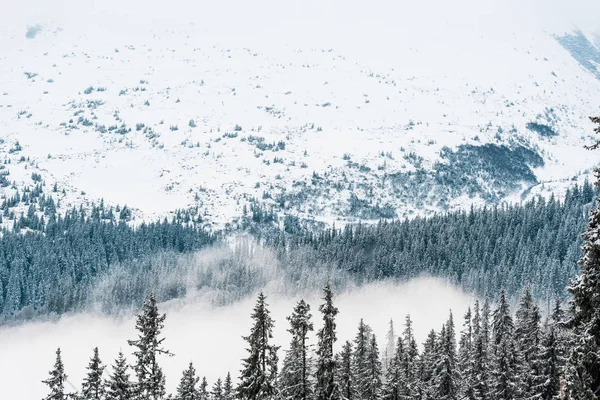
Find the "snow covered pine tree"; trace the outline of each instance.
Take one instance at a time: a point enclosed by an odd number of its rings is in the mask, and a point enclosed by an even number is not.
[[[134,392],[138,399],[143,400],[162,400],[166,394],[164,373],[158,363],[157,357],[160,355],[172,356],[172,354],[161,346],[165,339],[161,335],[166,315],[159,315],[158,308],[154,294],[151,294],[143,305],[141,313],[137,317],[136,324],[136,328],[139,332],[137,340],[128,340],[129,345],[135,348],[134,355],[137,361],[133,367],[137,377],[137,381],[134,386]]]
[[[266,296],[261,292],[259,295],[251,317],[254,323],[249,336],[245,336],[244,339],[249,345],[247,349],[249,356],[243,360],[243,366],[237,391],[240,399],[245,400],[265,400],[274,399],[277,394],[277,364],[278,362],[277,351],[279,347],[272,345],[269,341],[273,337],[272,333],[274,322],[267,307]]]
[[[586,231],[582,236],[584,241],[582,249],[584,254],[580,261],[581,271],[577,278],[571,281],[568,289],[572,296],[570,303],[571,318],[567,325],[573,330],[574,341],[568,363],[567,378],[567,394],[570,399],[579,400],[597,399],[600,395],[600,199],[598,199],[596,205],[590,212]],[[590,118],[598,126],[594,128],[595,133],[600,134],[600,117]],[[600,189],[600,168],[595,168],[596,179],[595,185]],[[600,140],[588,148],[594,150],[600,148]]]

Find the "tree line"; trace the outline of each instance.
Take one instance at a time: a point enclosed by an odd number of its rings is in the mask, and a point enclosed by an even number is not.
[[[165,338],[161,333],[167,315],[159,313],[155,297],[151,295],[136,318],[137,338],[127,341],[132,350],[134,362],[130,365],[121,351],[108,374],[100,358],[98,348],[94,348],[80,392],[71,392],[66,387],[67,379],[59,348],[54,366],[45,382],[50,393],[43,400],[163,400],[256,400],[261,399],[314,400],[495,399],[557,399],[569,390],[575,400],[580,398],[572,376],[579,365],[577,356],[579,349],[574,331],[568,322],[576,315],[574,302],[569,310],[564,310],[558,298],[549,315],[543,315],[529,288],[524,289],[514,315],[505,293],[501,291],[494,307],[488,299],[477,301],[464,314],[460,323],[456,323],[452,311],[439,330],[431,330],[421,347],[416,342],[411,316],[406,316],[401,333],[396,331],[392,320],[384,341],[379,341],[370,326],[361,318],[354,340],[345,342],[336,353],[334,346],[337,340],[336,319],[339,311],[334,304],[332,289],[327,284],[319,310],[323,325],[316,333],[317,345],[310,345],[315,330],[310,305],[301,299],[287,318],[291,340],[280,363],[280,348],[272,343],[274,323],[264,294],[260,293],[250,316],[253,323],[249,334],[243,337],[247,345],[247,357],[241,360],[241,369],[236,383],[229,374],[214,382],[210,390],[206,378],[200,378],[192,362],[183,372],[176,393],[167,395],[165,375],[158,362],[161,356],[174,356],[164,345]]]

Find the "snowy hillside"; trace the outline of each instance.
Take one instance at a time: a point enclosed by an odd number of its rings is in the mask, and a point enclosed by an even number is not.
[[[138,218],[155,219],[178,209],[197,207],[207,221],[219,227],[238,218],[253,201],[274,208],[278,212],[329,222],[400,217],[482,203],[561,189],[576,176],[581,180],[596,161],[582,146],[590,142],[588,116],[597,114],[600,97],[600,51],[594,25],[565,9],[559,26],[547,16],[556,14],[558,4],[544,2],[544,11],[512,2],[461,2],[461,8],[432,0],[420,6],[379,1],[364,10],[359,2],[340,7],[342,2],[314,3],[284,7],[277,2],[261,1],[251,6],[238,2],[186,4],[178,1],[162,6],[128,2],[98,1],[90,11],[69,0],[58,5],[11,5],[0,26],[0,129],[4,200],[44,183],[38,190],[60,201],[60,207],[86,205],[103,199],[110,204],[127,204]],[[585,16],[599,15],[598,5],[580,1]],[[18,199],[4,206],[18,211],[27,209]]]

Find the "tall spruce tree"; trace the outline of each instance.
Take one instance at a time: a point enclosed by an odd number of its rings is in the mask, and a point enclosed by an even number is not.
[[[106,389],[105,382],[102,377],[105,367],[100,359],[99,354],[98,347],[95,347],[93,351],[93,355],[87,368],[87,372],[82,385],[81,400],[104,400],[105,398]]]
[[[339,397],[339,390],[336,385],[335,376],[336,366],[333,347],[337,340],[336,333],[336,324],[335,319],[338,313],[338,309],[333,304],[333,295],[329,283],[324,287],[324,303],[320,305],[319,310],[323,316],[323,326],[317,333],[318,339],[317,356],[316,387],[315,391],[317,400],[337,400]]]
[[[463,328],[461,332],[459,343],[458,365],[458,369],[460,373],[460,388],[461,398],[469,400],[476,400],[476,389],[478,377],[475,370],[473,358],[475,354],[473,342],[473,325],[471,308],[469,307],[464,316]],[[477,319],[479,319],[479,315],[477,315]],[[477,309],[477,314],[480,312]]]
[[[270,343],[273,336],[272,332],[274,326],[274,322],[270,314],[266,300],[266,296],[261,292],[258,296],[257,301],[252,314],[253,325],[249,335],[242,338],[248,343],[247,353],[249,353],[247,358],[243,359],[243,367],[241,371],[240,382],[237,388],[238,397],[243,400],[266,400],[275,398],[277,393],[277,366],[278,360],[277,353],[278,347]]]
[[[346,341],[343,346],[338,358],[339,362],[336,367],[337,367],[336,372],[337,370],[336,380],[339,387],[339,393],[342,400],[356,400],[355,389],[355,384],[353,372],[353,350],[351,341]]]
[[[540,343],[540,325],[541,315],[538,307],[534,302],[530,287],[527,285],[519,302],[519,306],[516,313],[515,335],[516,349],[519,356],[519,380],[521,396],[525,398],[533,398],[536,394],[536,388],[535,377],[542,373],[541,368],[539,347]]]
[[[205,376],[203,376],[201,382],[199,386],[199,399],[202,400],[209,400],[210,398],[210,394],[208,388],[208,384],[207,380]]]
[[[368,364],[369,360],[369,347],[372,334],[372,329],[361,319],[359,323],[358,330],[354,342],[353,367],[353,375],[355,379],[355,385],[357,396],[357,398],[362,400],[368,398],[368,390],[369,382],[371,378]]]
[[[567,374],[567,389],[569,397],[573,399],[595,399],[600,397],[600,239],[600,199],[596,199],[596,205],[590,211],[586,230],[583,234],[583,256],[579,262],[581,269],[578,276],[570,282],[568,289],[571,295],[570,306],[571,318],[568,324],[573,332],[573,344],[569,358]],[[595,133],[600,134],[600,117],[595,117],[590,120],[597,125],[594,129]],[[596,181],[595,186],[600,189],[600,168],[595,168]],[[597,150],[600,146],[600,140],[587,148]]]
[[[502,290],[499,297],[499,301],[497,309],[493,312],[492,333],[492,352],[491,375],[491,398],[498,400],[513,400],[519,396],[518,367],[518,362],[514,337],[514,325],[508,302],[504,291]]]
[[[393,321],[394,320],[390,319],[388,331],[386,335],[386,345],[383,352],[383,363],[382,361],[383,374],[385,374],[389,365],[394,357],[394,353],[396,345],[397,337],[395,333]]]
[[[378,346],[375,334],[371,334],[368,345],[367,358],[367,377],[365,395],[364,400],[377,400],[381,398],[382,379],[382,368]]]
[[[218,378],[216,382],[214,384],[211,391],[211,399],[214,400],[224,400],[223,383],[221,379],[222,378]]]
[[[490,398],[489,393],[489,371],[488,344],[489,340],[488,336],[489,318],[489,303],[486,299],[484,306],[483,313],[480,313],[479,301],[476,300],[474,307],[473,320],[472,324],[473,328],[472,363],[472,367],[471,376],[474,382],[467,378],[463,385],[473,384],[473,394],[475,399],[480,400],[486,400]]]
[[[419,385],[417,393],[415,397],[424,400],[435,400],[434,385],[435,371],[437,356],[438,340],[435,330],[432,329],[428,335],[423,347],[423,352],[419,360],[418,377]],[[407,398],[411,398],[407,387],[406,394],[402,399]],[[403,365],[405,357],[404,354],[398,361]],[[404,372],[404,367],[402,367],[402,371]]]
[[[190,361],[188,368],[183,371],[181,379],[178,387],[177,388],[177,393],[175,397],[176,400],[201,400],[200,393],[197,386],[200,378],[196,375],[196,371],[192,363]]]
[[[135,348],[133,354],[137,361],[133,366],[137,379],[134,386],[135,393],[138,398],[142,400],[159,400],[164,398],[166,392],[165,385],[165,376],[161,368],[158,363],[158,356],[163,355],[172,356],[172,354],[162,346],[165,339],[161,334],[166,316],[165,314],[159,314],[156,300],[154,294],[150,294],[149,298],[144,303],[142,309],[136,320],[136,328],[139,337],[135,340],[128,340],[129,345]]]
[[[223,388],[223,400],[233,400],[234,396],[234,390],[232,381],[231,376],[232,375],[228,372],[224,381]]]
[[[311,321],[310,307],[304,300],[300,300],[297,304],[291,316],[287,318],[290,324],[288,332],[292,334],[292,338],[289,349],[284,359],[279,381],[280,389],[282,394],[285,399],[294,400],[307,400],[312,396],[313,392],[312,383],[310,379],[312,362],[309,352],[308,337],[308,333],[314,330],[313,324]]]
[[[416,396],[419,391],[419,384],[417,372],[418,348],[414,335],[411,318],[408,314],[405,319],[405,323],[403,335],[405,354],[403,365],[408,391],[408,396]]]
[[[408,389],[407,388],[404,370],[402,364],[404,357],[404,348],[402,339],[398,338],[393,356],[390,360],[385,376],[385,382],[383,386],[382,395],[382,400],[403,400],[407,398]]]
[[[106,383],[106,400],[129,400],[133,399],[134,392],[133,391],[133,385],[130,380],[130,376],[127,371],[128,367],[126,359],[123,353],[119,352],[118,356],[113,366],[113,374],[110,375]]]
[[[64,365],[62,361],[61,351],[59,347],[56,351],[56,358],[55,363],[53,369],[49,373],[50,377],[42,382],[49,387],[50,393],[43,400],[66,400],[72,397],[65,392],[65,383],[67,379],[64,369]]]
[[[440,400],[457,400],[459,396],[458,375],[456,356],[456,342],[455,329],[452,314],[450,313],[449,319],[443,327],[438,340],[438,350],[434,381],[435,387],[435,397]]]
[[[558,344],[555,325],[549,324],[543,335],[540,348],[538,350],[537,364],[532,376],[533,388],[531,398],[543,400],[558,400],[560,395],[560,390],[561,370],[560,366],[561,362],[561,357],[559,353]]]

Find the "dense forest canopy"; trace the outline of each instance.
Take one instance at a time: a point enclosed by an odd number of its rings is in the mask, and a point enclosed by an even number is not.
[[[230,293],[227,299],[236,300],[257,290],[270,279],[261,268],[252,268],[252,263],[276,264],[288,282],[298,286],[320,285],[317,279],[310,279],[318,270],[326,274],[336,273],[358,284],[383,279],[406,280],[422,274],[443,277],[467,290],[483,295],[497,293],[502,287],[512,299],[521,291],[521,282],[529,282],[535,297],[545,299],[564,297],[567,281],[576,274],[581,244],[580,238],[595,191],[589,183],[568,190],[563,200],[538,198],[519,205],[501,206],[442,214],[426,218],[327,229],[317,232],[299,229],[291,230],[289,222],[265,235],[257,236],[260,245],[248,245],[245,239],[231,247],[218,235],[206,231],[183,211],[171,220],[133,226],[114,216],[111,209],[96,205],[88,214],[83,210],[73,210],[60,217],[53,212],[45,219],[34,213],[21,216],[13,229],[3,231],[0,240],[0,310],[5,320],[27,318],[38,315],[57,314],[84,309],[100,298],[110,312],[126,306],[139,306],[149,290],[154,290],[161,301],[185,295],[192,285],[196,289],[207,287]],[[219,246],[220,256],[200,264],[195,252],[208,246]],[[272,252],[274,258],[256,256],[262,250]],[[274,226],[276,219],[254,222]]]

